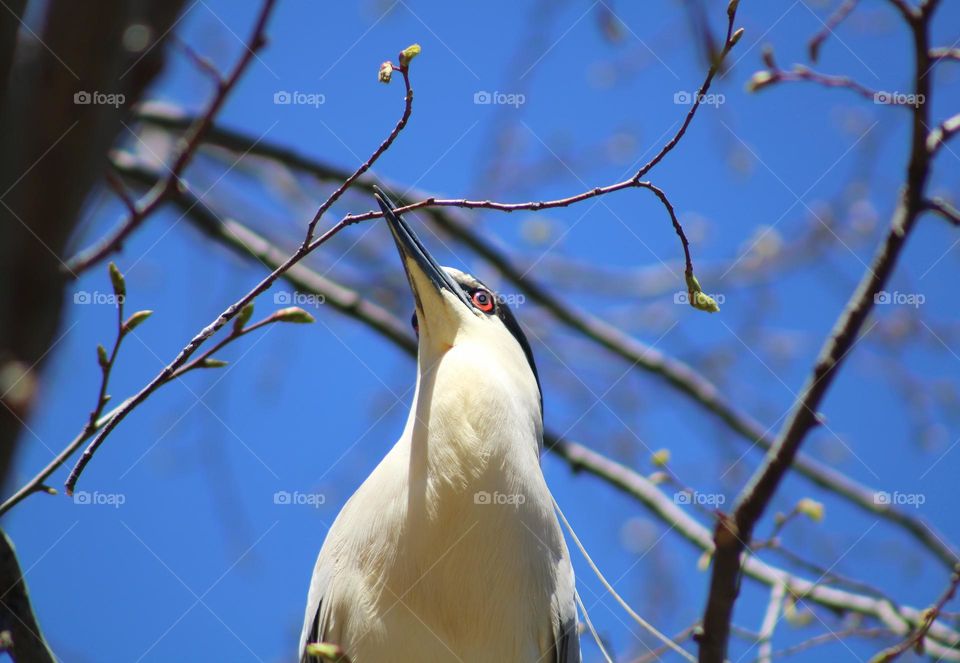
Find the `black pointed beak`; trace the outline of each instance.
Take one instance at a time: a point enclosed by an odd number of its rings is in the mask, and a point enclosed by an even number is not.
[[[422,294],[417,292],[415,284],[419,279],[415,279],[410,270],[417,269],[435,289],[438,294],[444,290],[450,292],[472,311],[473,307],[469,299],[462,289],[431,255],[407,223],[394,212],[395,206],[382,190],[374,186],[375,196],[381,208],[399,251],[419,308]]]

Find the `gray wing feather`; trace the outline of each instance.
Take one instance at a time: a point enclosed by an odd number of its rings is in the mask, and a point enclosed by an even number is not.
[[[581,655],[576,601],[575,596],[575,582],[572,567],[567,558],[565,576],[568,581],[557,596],[557,622],[554,627],[555,653],[555,663],[581,663]]]
[[[581,663],[581,655],[578,630],[578,624],[574,608],[574,614],[570,617],[564,617],[561,615],[560,620],[557,625],[556,658],[556,663]]]
[[[323,616],[324,600],[328,593],[332,570],[331,560],[326,558],[321,550],[314,569],[308,594],[304,623],[300,640],[298,653],[301,663],[310,663],[311,657],[307,657],[305,651],[306,644],[319,641],[324,637],[324,621]]]

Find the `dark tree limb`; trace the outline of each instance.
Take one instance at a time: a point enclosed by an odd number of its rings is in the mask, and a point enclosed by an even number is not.
[[[790,415],[761,466],[738,496],[731,515],[721,514],[714,535],[716,550],[713,561],[709,594],[704,613],[699,656],[701,663],[723,663],[726,657],[734,605],[739,592],[742,556],[752,541],[754,529],[789,469],[807,435],[818,423],[818,411],[844,360],[853,348],[875,303],[875,297],[885,286],[894,270],[911,231],[925,207],[924,200],[932,153],[927,148],[931,86],[928,30],[933,4],[915,18],[908,20],[914,43],[914,94],[925,102],[913,108],[911,147],[906,179],[887,234],[879,246],[871,263],[826,341]]]
[[[178,16],[183,0],[145,0],[134,3],[117,0],[96,3],[46,2],[38,39],[14,24],[21,2],[0,9],[0,28],[3,32],[0,77],[0,223],[4,235],[0,247],[0,376],[0,484],[4,483],[25,421],[29,417],[45,357],[57,339],[66,284],[61,268],[67,242],[79,222],[82,205],[107,164],[107,154],[131,108],[162,67],[164,48],[151,48],[133,52],[123,38],[130,26],[141,25],[153,35],[165,34]],[[86,92],[120,95],[122,104],[77,103],[76,94]]]
[[[9,635],[6,651],[15,663],[56,663],[56,658],[45,640],[35,616],[19,562],[12,542],[4,531],[0,531],[0,633]]]

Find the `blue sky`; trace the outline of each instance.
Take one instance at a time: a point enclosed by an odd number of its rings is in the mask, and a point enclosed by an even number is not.
[[[313,326],[275,326],[226,350],[230,368],[197,374],[164,388],[111,436],[80,481],[80,490],[122,496],[122,505],[79,505],[65,497],[33,496],[9,515],[5,526],[17,544],[41,621],[57,654],[66,661],[292,660],[313,560],[338,509],[400,434],[411,396],[415,368],[406,356],[365,328],[319,306]],[[377,83],[378,65],[415,41],[424,49],[412,68],[416,104],[409,126],[373,170],[380,176],[446,195],[521,201],[565,196],[628,176],[672,134],[705,70],[678,2],[616,3],[608,7],[622,22],[618,41],[603,36],[603,3],[318,3],[282,0],[269,29],[270,41],[223,110],[222,123],[352,170],[384,137],[402,110],[402,85]],[[690,233],[697,266],[740,263],[763,227],[788,250],[827,217],[831,200],[844,223],[861,214],[860,232],[827,238],[828,251],[760,288],[729,287],[720,316],[673,305],[672,289],[652,298],[606,297],[553,281],[551,257],[604,266],[621,277],[651,269],[682,278],[677,238],[655,197],[634,190],[547,214],[477,215],[481,232],[506,247],[557,293],[708,371],[722,354],[726,396],[770,426],[780,422],[886,225],[904,171],[908,113],[840,92],[795,83],[748,95],[743,84],[760,66],[760,45],[772,42],[781,66],[806,61],[805,43],[821,26],[833,3],[742,1],[738,24],[747,30],[714,90],[720,104],[704,107],[680,147],[649,176],[669,194]],[[918,440],[886,362],[901,360],[932,402],[960,376],[954,281],[960,273],[957,229],[926,217],[912,238],[889,290],[923,296],[923,305],[879,307],[877,320],[902,320],[917,338],[903,350],[876,334],[861,341],[823,406],[829,426],[810,435],[805,450],[870,486],[924,497],[917,513],[960,542],[954,481],[960,466],[956,409],[941,406],[929,440]],[[535,340],[534,351],[543,368],[547,425],[647,473],[651,450],[670,448],[673,469],[683,482],[730,501],[761,457],[664,384],[569,336],[529,304],[517,311],[547,342],[568,344],[559,357]],[[202,327],[261,278],[264,271],[202,240],[173,209],[149,221],[115,260],[127,276],[130,308],[156,312],[125,344],[111,390],[117,400],[145,383]],[[636,503],[547,456],[543,470],[559,502],[596,561],[627,599],[664,632],[677,632],[701,615],[708,575],[697,570],[698,553]],[[826,502],[824,523],[793,522],[784,538],[792,548],[836,571],[881,586],[896,599],[922,608],[939,595],[947,575],[927,554],[891,528],[790,476],[773,506],[784,511],[804,495]],[[26,480],[81,428],[98,386],[94,346],[112,340],[113,311],[107,306],[73,304],[72,296],[42,384],[42,401],[17,463],[16,483]],[[819,70],[851,75],[873,89],[906,90],[910,80],[909,37],[885,2],[863,5],[823,48]],[[285,246],[293,247],[326,188],[302,184],[305,200],[283,207],[235,173],[224,180],[196,171],[210,201]],[[373,273],[394,290],[402,280],[382,226],[356,225],[311,258],[311,265],[349,283],[368,283]],[[224,69],[236,60],[257,9],[256,3],[207,0],[191,5],[176,32]],[[631,623],[574,552],[581,592],[595,622],[624,661],[647,651]],[[209,96],[209,84],[175,52],[150,96],[198,111]],[[959,65],[937,68],[934,117],[957,112]],[[78,249],[116,222],[122,210],[112,201],[92,201]],[[766,589],[745,582],[735,622],[757,630],[766,604]],[[853,642],[826,646],[797,659],[865,660],[879,645]],[[931,188],[945,196],[958,187],[957,147],[939,155]],[[778,649],[840,624],[821,610],[810,627],[779,626]],[[954,45],[960,20],[957,3],[944,2],[933,41]],[[498,280],[468,252],[451,252],[426,236],[442,261]],[[109,293],[105,269],[95,269],[75,284],[75,292]],[[274,504],[277,491],[323,494],[318,506]],[[349,196],[322,223],[369,208],[370,201]],[[323,95],[317,106],[273,103],[280,92]],[[476,104],[476,94],[523,95],[521,105]],[[705,3],[715,32],[725,17],[724,3]],[[279,286],[258,301],[259,315],[277,307]],[[600,660],[598,650],[584,637],[585,661]],[[757,656],[738,641],[732,658]],[[406,318],[409,301],[387,301]],[[548,240],[530,240],[539,227]]]

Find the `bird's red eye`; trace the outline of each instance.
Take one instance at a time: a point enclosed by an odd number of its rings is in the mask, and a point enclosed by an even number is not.
[[[491,312],[494,307],[494,299],[491,293],[485,290],[480,289],[475,291],[472,295],[472,302],[477,308],[483,312]]]

